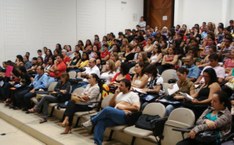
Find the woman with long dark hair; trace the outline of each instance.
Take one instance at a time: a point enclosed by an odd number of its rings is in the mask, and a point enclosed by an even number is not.
[[[204,70],[203,75],[205,81],[203,85],[200,88],[198,92],[192,95],[191,96],[195,99],[193,99],[189,102],[184,103],[183,106],[192,109],[194,112],[197,119],[208,106],[209,106],[212,99],[213,94],[216,92],[221,90],[215,70],[212,68],[208,68]]]
[[[145,64],[142,62],[137,63],[134,67],[135,74],[134,76],[131,85],[132,83],[132,87],[138,88],[142,88],[141,89],[145,87],[146,86],[148,81],[148,77],[144,72]]]

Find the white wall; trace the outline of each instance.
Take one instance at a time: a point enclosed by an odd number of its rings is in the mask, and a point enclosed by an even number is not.
[[[230,19],[234,19],[234,8],[233,10],[234,5],[234,1],[232,0],[175,0],[175,6],[174,21],[174,25],[179,24],[186,24],[191,28],[197,22],[200,26],[204,21],[207,22],[213,22],[217,25],[219,22],[223,22],[226,26],[227,25]]]
[[[17,54],[23,54],[27,51],[31,52],[32,56],[36,56],[36,50],[46,46],[51,49],[54,50],[56,43],[61,43],[62,45],[69,44],[73,46],[76,44],[79,39],[85,40],[89,38],[93,39],[93,34],[98,34],[101,36],[111,31],[116,33],[122,31],[126,28],[135,28],[135,26],[138,22],[139,18],[143,15],[143,0],[65,0],[0,0],[0,63],[5,60],[9,59],[14,60]]]
[[[112,32],[116,34],[116,36],[119,31],[124,31],[124,29],[129,28],[135,28],[139,20],[139,19],[143,14],[143,0],[84,0],[77,0],[77,20],[78,24],[77,33],[78,39],[80,39],[85,40],[89,38],[93,39],[94,34],[99,34],[101,38],[104,34]]]

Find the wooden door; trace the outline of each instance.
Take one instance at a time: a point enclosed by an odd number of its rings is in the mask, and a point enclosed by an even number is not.
[[[173,26],[174,16],[174,0],[145,0],[144,3],[144,15],[146,19],[147,24],[154,28],[156,26],[159,28],[163,28],[161,27],[166,26],[169,28]]]

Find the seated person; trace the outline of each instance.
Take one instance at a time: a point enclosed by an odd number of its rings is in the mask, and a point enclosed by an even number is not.
[[[203,131],[214,130],[212,131],[217,131],[217,138],[215,142],[209,144],[212,145],[220,145],[220,142],[224,139],[222,138],[231,132],[231,127],[232,117],[230,112],[228,109],[230,102],[228,98],[224,92],[219,91],[215,93],[213,93],[211,100],[211,107],[205,110],[196,122],[196,124],[194,128],[189,132],[188,137],[188,138],[181,141],[176,144],[177,145],[206,145],[203,143],[199,142],[195,139],[196,135]]]
[[[85,71],[83,72],[78,72],[78,77],[83,78],[84,78],[92,73],[94,73],[98,75],[99,78],[100,76],[100,71],[96,64],[96,60],[93,58],[92,57],[89,61],[89,66],[87,67],[85,67]]]
[[[68,71],[76,70],[78,68],[78,64],[79,64],[81,60],[81,56],[79,51],[74,51],[73,55],[74,53],[74,56],[68,65],[67,68]]]
[[[63,59],[63,61],[67,66],[71,60],[69,56],[67,55],[67,51],[68,50],[64,49],[62,51]]]
[[[184,66],[183,67],[187,68],[189,72],[188,72],[187,76],[190,81],[195,82],[199,76],[200,74],[200,70],[194,63],[194,61],[192,55],[190,55],[186,56],[183,60],[184,62]]]
[[[176,55],[173,49],[174,48],[169,47],[171,48],[168,48],[166,56],[165,54],[162,60],[162,64],[161,62],[162,65],[158,68],[160,72],[160,74],[164,71],[168,69],[172,69],[175,68],[176,65],[178,61],[178,55]]]
[[[210,45],[212,46],[208,46],[208,51],[209,49],[208,53],[203,60],[202,59],[200,63],[202,64],[198,65],[199,68],[203,68],[207,66],[209,66],[210,62],[209,64],[209,56],[214,53],[217,53],[217,50],[216,45]]]
[[[148,77],[144,72],[145,64],[141,62],[140,62],[136,64],[134,68],[135,74],[132,80],[132,84],[131,82],[132,87],[138,88],[143,89],[141,88],[145,88],[145,85],[146,87],[148,81]]]
[[[152,39],[151,37],[147,39],[147,42],[143,49],[145,52],[150,53],[151,53],[154,48],[153,43],[153,37]]]
[[[199,84],[200,83],[204,82],[204,78],[205,79],[202,75],[204,70],[206,70],[208,68],[213,68],[215,71],[216,75],[218,78],[218,83],[222,84],[225,77],[225,69],[221,66],[219,65],[218,60],[219,58],[217,54],[211,54],[209,57],[210,64],[208,65],[210,66],[206,66],[202,71],[201,74],[195,83]]]
[[[109,85],[109,87],[112,87],[113,89],[112,93],[113,92],[117,89],[117,88],[119,84],[122,79],[128,79],[130,82],[131,78],[131,77],[129,73],[129,69],[127,63],[121,63],[120,70],[120,72],[116,73],[112,80],[111,81]]]
[[[124,79],[120,81],[119,90],[116,91],[114,96],[113,97],[110,102],[111,107],[107,107],[102,110],[95,116],[86,122],[82,124],[84,127],[88,127],[94,125],[94,143],[98,145],[102,144],[104,132],[106,127],[108,127],[127,124],[125,117],[128,114],[135,111],[138,111],[140,107],[140,103],[138,95],[135,93],[130,91],[131,86],[131,82],[126,79]]]
[[[99,77],[100,77],[100,70],[96,64],[96,59],[92,58],[89,60],[89,66],[87,67],[85,67],[85,71],[83,72],[78,72],[77,75],[77,80],[79,81],[78,84],[77,83],[75,87],[77,88],[86,86],[88,83],[87,77],[88,78],[90,74],[94,73],[95,74]]]
[[[109,84],[110,82],[113,78],[116,73],[115,70],[115,62],[114,61],[110,59],[111,60],[108,60],[104,66],[106,67],[101,70],[105,70],[101,73],[100,79],[104,79],[105,80],[105,84]]]
[[[225,72],[228,73],[232,70],[233,67],[234,69],[234,48],[233,48],[230,53],[229,58],[227,58],[224,62],[224,64]]]
[[[211,99],[214,93],[221,90],[220,86],[218,82],[218,79],[215,72],[213,68],[208,68],[204,70],[203,75],[205,81],[203,85],[200,87],[199,91],[194,94],[191,95],[194,99],[188,102],[183,103],[183,106],[188,108],[192,110],[193,110],[194,113],[196,118],[198,118],[206,108],[210,105]]]
[[[35,74],[36,74],[36,69],[38,65],[37,60],[37,58],[35,57],[32,58],[32,63],[31,67],[27,69],[27,72],[32,75]]]
[[[54,91],[50,94],[52,95],[47,95],[43,96],[39,103],[32,108],[28,110],[28,112],[33,113],[37,111],[40,111],[42,107],[43,108],[42,112],[43,114],[42,121],[41,119],[40,123],[43,123],[47,121],[48,115],[48,111],[49,103],[60,103],[64,102],[68,100],[70,96],[70,88],[69,75],[67,73],[63,73],[65,74],[62,74],[59,81],[55,87]]]
[[[185,98],[184,96],[179,93],[185,93],[189,95],[194,95],[195,93],[195,88],[193,82],[192,82],[187,78],[188,72],[187,68],[181,67],[177,70],[177,74],[179,81],[178,79],[177,84],[179,88],[178,92],[174,94],[167,99],[172,100],[181,100]],[[166,110],[166,114],[168,117],[170,113],[175,107],[179,107],[178,105],[174,105],[171,104],[167,105]]]
[[[31,98],[36,96],[36,91],[41,90],[39,89],[46,90],[48,86],[48,76],[44,73],[44,69],[43,66],[38,66],[37,68],[37,72],[36,76],[35,76],[33,81],[29,86],[22,90],[14,94],[14,98],[16,101],[16,105],[20,107],[23,107],[23,110],[26,111],[31,108]]]
[[[71,130],[72,123],[75,112],[80,111],[88,111],[93,109],[90,106],[92,101],[96,101],[100,93],[100,88],[98,84],[99,82],[99,77],[95,74],[92,73],[89,77],[89,83],[82,93],[80,94],[72,94],[71,102],[70,100],[68,103],[66,109],[64,113],[65,114],[65,118],[61,125],[62,126],[66,127],[63,133],[61,134],[68,134]]]
[[[66,65],[63,60],[63,55],[58,55],[56,58],[54,65],[49,69],[49,76],[51,77],[58,78],[65,72],[67,67],[66,66]]]
[[[76,72],[80,72],[81,70],[89,65],[89,57],[88,53],[84,52],[83,51],[82,56],[80,61],[77,65],[78,69],[76,69]]]
[[[0,77],[5,79],[2,80],[6,81],[10,81],[9,80],[12,75],[12,72],[14,67],[13,63],[9,60],[7,61],[2,63],[3,65],[3,69],[1,66]]]
[[[152,51],[152,54],[150,58],[150,63],[161,64],[162,58],[163,56],[161,50],[161,46],[159,45],[154,45],[154,47]]]
[[[19,81],[16,81],[12,80],[7,84],[9,85],[6,85],[4,89],[5,93],[4,97],[5,95],[7,98],[6,102],[8,102],[7,105],[10,101],[12,103],[9,106],[10,108],[17,109],[15,106],[16,106],[15,101],[13,95],[13,94],[17,94],[16,93],[23,90],[28,87],[31,83],[32,78],[31,77],[27,72],[25,67],[23,66],[18,67],[14,68],[13,74],[19,78]]]
[[[163,79],[160,77],[158,75],[157,69],[155,64],[151,64],[147,66],[144,71],[147,75],[149,78],[149,80],[146,86],[147,87],[142,88],[144,89],[142,90],[148,94],[158,94],[159,92],[162,88]]]
[[[159,97],[160,93],[161,90],[162,92],[162,87],[163,81],[162,77],[159,77],[158,74],[155,64],[149,64],[145,69],[144,71],[147,76],[149,77],[148,82],[146,86],[140,90],[140,101],[142,105],[141,104],[141,109],[143,109],[148,103],[153,101]]]
[[[103,44],[103,51],[101,51],[101,60],[104,62],[108,60],[109,60],[110,56],[110,52],[108,50],[108,45],[107,44]]]

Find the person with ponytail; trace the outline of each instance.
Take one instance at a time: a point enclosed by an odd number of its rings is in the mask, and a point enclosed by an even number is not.
[[[100,93],[101,83],[100,85],[100,80],[97,74],[91,73],[93,74],[89,75],[88,80],[89,84],[87,86],[83,91],[81,94],[77,94],[73,93],[71,99],[68,103],[66,109],[64,113],[65,114],[65,118],[63,122],[60,125],[64,127],[65,127],[65,129],[63,133],[60,134],[69,134],[67,133],[71,132],[71,128],[74,114],[79,111],[88,111],[93,109],[93,108],[89,106],[93,106],[92,102],[95,101]]]

